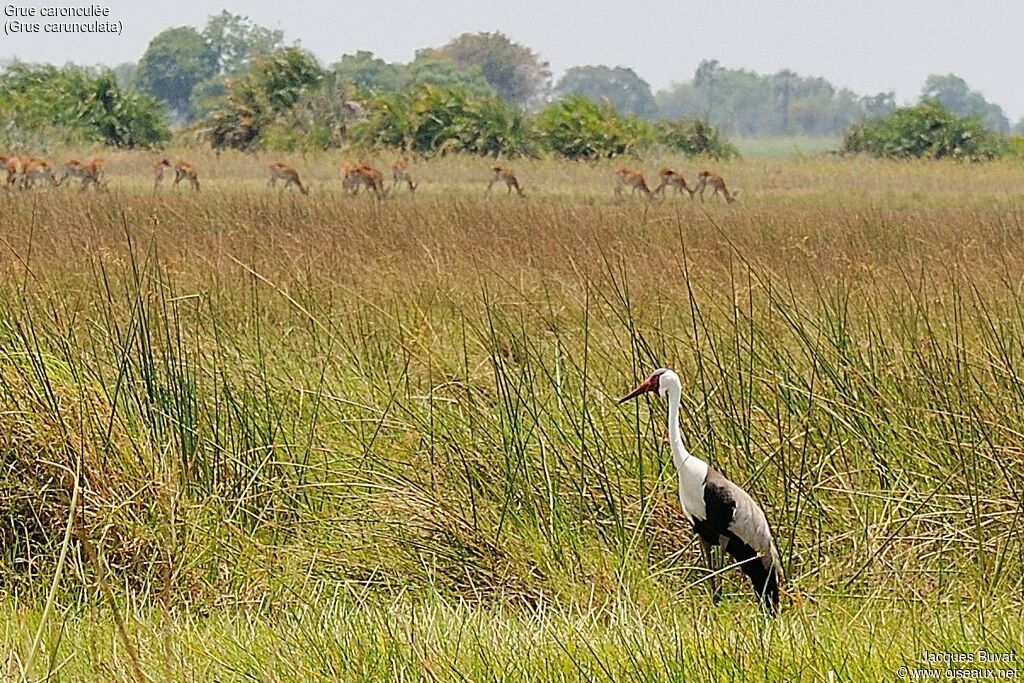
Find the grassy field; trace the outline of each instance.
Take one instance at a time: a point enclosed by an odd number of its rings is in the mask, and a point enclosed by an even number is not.
[[[742,156],[748,159],[773,159],[782,157],[801,156],[805,157],[821,155],[842,148],[842,138],[825,136],[790,136],[784,137],[770,136],[768,137],[741,137],[731,140]]]
[[[611,680],[897,681],[899,666],[920,666],[925,653],[1015,652],[1024,675],[1022,496],[1024,485],[1024,169],[1016,164],[893,163],[852,159],[750,160],[715,166],[740,193],[739,203],[612,198],[611,164],[516,162],[528,198],[484,195],[487,161],[454,158],[413,164],[421,189],[382,202],[342,195],[338,156],[290,157],[313,188],[309,196],[265,189],[265,157],[197,155],[203,192],[151,192],[152,154],[110,156],[110,192],[84,195],[68,188],[0,194],[0,453],[0,680]],[[763,617],[738,571],[726,572],[724,603],[712,607],[698,545],[680,512],[660,401],[616,406],[614,400],[659,365],[676,368],[685,383],[683,433],[689,447],[753,493],[773,524],[788,578],[780,618]],[[700,164],[652,158],[646,173],[668,162],[692,178]]]

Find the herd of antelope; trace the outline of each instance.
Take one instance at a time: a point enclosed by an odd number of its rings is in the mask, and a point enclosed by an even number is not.
[[[624,187],[630,187],[634,195],[638,190],[651,198],[663,193],[667,187],[674,187],[677,195],[685,191],[692,200],[694,194],[699,194],[703,202],[705,189],[710,186],[713,190],[712,197],[721,194],[728,204],[736,201],[738,191],[729,192],[722,176],[706,170],[699,171],[695,185],[689,185],[682,174],[668,168],[662,168],[659,172],[660,184],[653,190],[649,187],[642,173],[633,169],[623,166],[616,170],[615,174],[616,178],[615,193],[620,195]]]
[[[27,155],[0,155],[0,168],[6,168],[6,189],[30,190],[41,180],[57,187],[73,179],[79,179],[81,191],[107,189],[103,158],[93,158],[86,161],[71,158],[59,169],[46,159]],[[689,184],[681,173],[665,167],[659,172],[660,184],[652,190],[641,172],[624,166],[615,171],[614,193],[621,196],[623,188],[629,188],[634,196],[638,191],[652,198],[661,194],[669,187],[674,188],[677,195],[686,192],[691,199],[698,193],[703,202],[706,187],[713,188],[712,197],[721,194],[728,204],[736,201],[737,191],[730,192],[721,176],[706,170],[699,171],[695,184]],[[386,188],[383,172],[365,163],[344,163],[342,167],[342,188],[348,194],[356,195],[364,189],[378,200],[383,200],[389,191],[405,186],[411,195],[419,185],[413,180],[407,159],[398,159],[391,167],[392,184]],[[160,187],[170,171],[174,174],[172,188],[177,189],[182,180],[196,192],[200,190],[198,170],[194,164],[182,159],[172,162],[164,158],[155,163],[152,170],[154,192]],[[283,182],[282,190],[294,185],[303,194],[309,194],[309,187],[302,182],[298,171],[287,163],[276,161],[268,165],[269,177],[267,183],[268,187],[276,187],[279,180]],[[485,192],[489,195],[494,185],[504,183],[509,195],[514,190],[519,197],[526,197],[523,188],[511,167],[493,166],[490,170],[490,179]]]

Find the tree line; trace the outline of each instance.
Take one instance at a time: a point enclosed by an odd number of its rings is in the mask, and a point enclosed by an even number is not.
[[[244,149],[300,149],[336,147],[353,142],[389,146],[425,154],[458,151],[496,156],[552,152],[572,158],[601,158],[657,146],[686,153],[728,156],[734,153],[722,135],[846,135],[849,150],[863,141],[868,122],[891,118],[898,110],[891,91],[862,97],[818,77],[806,77],[787,70],[768,75],[724,67],[714,60],[701,62],[690,79],[655,93],[630,67],[590,65],[572,67],[555,83],[548,64],[535,52],[500,33],[466,33],[439,47],[421,48],[410,63],[387,62],[364,50],[344,55],[325,68],[307,51],[285,44],[283,34],[226,11],[210,18],[203,28],[175,27],[156,35],[138,63],[123,64],[111,70],[14,64],[0,72],[0,113],[13,122],[4,134],[7,144],[22,144],[39,137],[94,141],[121,146],[158,145],[170,138],[172,127],[196,132],[216,147]],[[1005,114],[956,75],[931,75],[922,88],[921,102],[934,104],[958,117],[971,117],[985,131],[1004,135],[1012,130]]]

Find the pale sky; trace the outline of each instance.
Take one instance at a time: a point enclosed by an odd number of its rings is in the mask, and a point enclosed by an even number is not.
[[[838,87],[849,87],[860,95],[892,90],[901,104],[915,101],[928,74],[955,73],[1004,109],[1012,124],[1024,114],[1024,0],[860,0],[851,3],[826,0],[616,0],[454,0],[443,2],[400,0],[290,0],[204,0],[141,2],[134,0],[100,0],[124,26],[123,35],[0,35],[0,60],[115,64],[139,59],[151,38],[166,27],[185,25],[203,26],[208,16],[224,9],[285,32],[285,39],[311,50],[325,65],[362,48],[388,61],[410,61],[416,48],[441,45],[462,32],[500,31],[540,53],[557,76],[570,66],[588,64],[631,67],[657,91],[675,81],[689,80],[701,59],[718,59],[723,66],[772,73],[788,68],[807,76],[823,76]],[[3,1],[4,7],[85,6],[84,2]]]

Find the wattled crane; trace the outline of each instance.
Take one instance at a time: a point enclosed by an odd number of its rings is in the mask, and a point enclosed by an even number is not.
[[[673,460],[678,472],[680,502],[684,512],[700,539],[704,556],[711,570],[711,548],[720,544],[749,578],[765,609],[773,615],[777,612],[779,600],[779,585],[784,580],[780,559],[765,513],[749,494],[686,449],[680,435],[679,416],[682,387],[679,376],[670,369],[658,369],[633,391],[619,400],[619,405],[650,391],[668,399],[668,431]],[[712,573],[711,584],[713,595],[718,596],[716,579]]]

